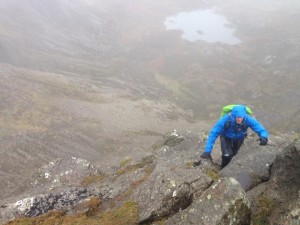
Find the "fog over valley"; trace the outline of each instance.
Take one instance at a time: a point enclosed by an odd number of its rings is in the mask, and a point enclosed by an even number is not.
[[[0,0],[0,190],[0,200],[18,193],[26,185],[26,176],[55,158],[74,157],[84,158],[103,168],[117,165],[125,158],[140,158],[149,152],[152,144],[164,134],[173,130],[191,131],[197,133],[207,133],[219,117],[223,106],[234,103],[247,105],[253,110],[256,118],[271,132],[300,133],[300,2],[295,0],[233,0],[229,1],[211,0],[167,0],[161,1],[135,0]]]

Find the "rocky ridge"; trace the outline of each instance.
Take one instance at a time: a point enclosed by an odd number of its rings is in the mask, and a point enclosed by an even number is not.
[[[16,224],[26,220],[43,220],[46,225],[49,218],[55,218],[61,224],[69,224],[70,218],[77,219],[77,224],[95,224],[257,224],[299,224],[300,212],[299,178],[300,140],[289,143],[286,136],[275,136],[271,135],[269,145],[263,147],[258,145],[256,137],[249,135],[239,153],[227,167],[220,171],[218,164],[205,161],[198,162],[197,153],[204,147],[205,135],[198,136],[190,132],[182,132],[172,131],[153,144],[151,153],[139,161],[135,161],[129,158],[125,158],[118,167],[112,167],[105,170],[100,170],[92,165],[86,160],[74,157],[70,159],[59,159],[41,168],[31,179],[31,188],[26,190],[22,195],[0,201],[0,223]],[[122,210],[126,212],[118,222],[113,223],[117,218],[114,212],[121,216]],[[85,222],[79,223],[83,220],[77,215],[84,215]]]

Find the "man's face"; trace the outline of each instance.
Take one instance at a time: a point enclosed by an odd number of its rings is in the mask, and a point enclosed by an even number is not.
[[[237,124],[241,124],[243,120],[243,117],[236,117],[236,119],[235,119]]]

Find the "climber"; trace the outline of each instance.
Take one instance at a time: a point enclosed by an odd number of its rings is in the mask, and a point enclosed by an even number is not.
[[[209,134],[203,154],[200,157],[204,159],[212,160],[211,153],[216,139],[220,136],[221,147],[222,155],[222,159],[221,168],[227,166],[232,159],[237,153],[244,141],[244,139],[247,135],[247,130],[249,127],[258,134],[260,142],[259,144],[263,146],[268,144],[268,131],[255,119],[251,116],[247,114],[245,105],[233,105],[231,112],[223,116],[219,120],[212,129]]]

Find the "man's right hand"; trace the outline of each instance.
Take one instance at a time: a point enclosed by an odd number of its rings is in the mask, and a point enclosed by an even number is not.
[[[211,154],[206,152],[204,152],[200,157],[204,159],[212,160]]]

